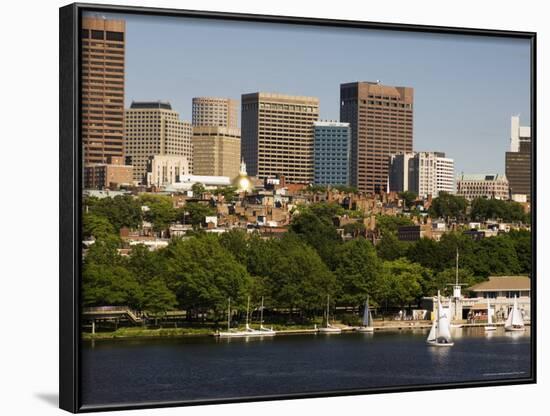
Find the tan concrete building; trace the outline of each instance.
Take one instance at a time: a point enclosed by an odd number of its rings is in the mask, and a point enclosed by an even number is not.
[[[507,178],[501,174],[463,174],[457,178],[457,195],[462,196],[469,200],[477,198],[496,199],[505,200],[509,199],[509,184]]]
[[[192,141],[191,143],[192,129],[190,122],[180,120],[178,112],[174,111],[169,103],[158,101],[154,102],[132,102],[130,108],[125,111],[125,153],[129,163],[134,166],[134,180],[145,185],[147,178],[147,170],[149,159],[157,155],[164,155],[183,156],[187,158],[190,170],[192,170],[193,162]]]
[[[110,157],[122,157],[124,153],[124,93],[125,61],[125,22],[121,20],[112,20],[103,18],[83,17],[81,35],[81,67],[82,73],[81,82],[82,106],[81,121],[83,153],[83,161],[84,165],[92,163],[106,163]]]
[[[183,176],[191,174],[187,157],[183,156],[165,155],[155,155],[149,159],[147,178],[147,185],[161,187],[173,184],[180,181]]]
[[[109,157],[108,163],[92,163],[84,165],[84,189],[95,189],[116,188],[122,185],[131,185],[133,182],[133,166],[124,164],[124,159],[121,157]]]
[[[387,189],[389,156],[401,152],[413,152],[413,112],[414,90],[409,87],[399,87],[382,85],[377,82],[353,82],[340,85],[340,122],[350,122],[351,130],[351,184],[361,191],[370,193],[383,191]]]
[[[193,174],[200,176],[226,176],[232,179],[238,177],[241,157],[241,140],[240,129],[215,126],[204,126],[202,127],[194,127],[192,140],[193,144],[193,157],[194,161]]]
[[[279,175],[284,175],[287,182],[292,183],[312,183],[314,179],[314,134],[313,123],[319,119],[319,99],[315,97],[295,96],[258,92],[242,95],[241,106],[242,145],[241,151],[247,166],[248,172],[251,176],[256,176],[262,179]]]
[[[238,101],[233,99],[213,97],[196,97],[192,99],[192,125],[197,127],[212,126],[216,126],[232,128],[238,128],[238,118],[237,111]]]

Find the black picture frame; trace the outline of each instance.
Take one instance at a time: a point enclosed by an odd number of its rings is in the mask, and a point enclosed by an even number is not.
[[[59,336],[59,407],[73,413],[96,411],[165,407],[242,402],[354,395],[495,386],[536,383],[537,378],[536,357],[537,333],[536,277],[537,195],[536,191],[537,95],[536,51],[537,35],[533,32],[527,32],[372,22],[281,16],[277,16],[201,11],[77,3],[68,5],[60,8],[59,49],[60,86],[59,99],[60,107],[59,126],[60,130],[59,177],[60,196],[59,203],[60,215],[59,276]],[[238,397],[230,399],[141,403],[118,405],[94,406],[83,405],[81,400],[80,367],[80,332],[79,328],[80,308],[81,232],[81,205],[82,175],[80,125],[80,57],[79,30],[83,12],[135,14],[263,23],[277,23],[350,28],[444,34],[469,35],[523,39],[529,40],[531,45],[531,148],[532,156],[531,183],[532,251],[531,306],[531,377],[485,382],[462,382],[445,384],[404,386],[338,391],[308,394],[291,394],[255,397]]]

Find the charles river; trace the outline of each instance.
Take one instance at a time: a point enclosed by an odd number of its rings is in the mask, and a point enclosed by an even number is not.
[[[455,346],[448,348],[428,347],[425,342],[427,331],[422,330],[394,331],[380,331],[373,334],[355,333],[326,335],[318,334],[280,336],[248,339],[222,339],[211,337],[188,337],[168,339],[124,340],[86,342],[82,343],[82,387],[84,405],[106,405],[166,401],[201,400],[347,390],[469,381],[484,381],[530,377],[531,348],[530,328],[522,333],[506,333],[501,326],[493,334],[485,334],[483,328],[453,328]]]

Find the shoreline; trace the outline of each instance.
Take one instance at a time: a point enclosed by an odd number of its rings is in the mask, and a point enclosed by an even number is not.
[[[112,332],[101,332],[94,334],[81,332],[81,341],[87,342],[92,341],[117,340],[161,339],[168,338],[217,337],[217,333],[210,330],[203,330],[179,328],[141,329],[126,328]],[[427,321],[405,322],[391,321],[383,325],[374,326],[374,332],[416,330],[426,330],[431,327],[431,323]],[[319,333],[319,330],[315,328],[288,328],[277,330],[275,336],[285,336],[310,334],[314,335]],[[487,323],[460,323],[457,328],[466,328],[485,327]],[[343,333],[355,333],[358,327],[346,326],[339,326]],[[504,327],[504,322],[492,324],[498,327]],[[527,322],[524,326],[529,327],[531,322]]]

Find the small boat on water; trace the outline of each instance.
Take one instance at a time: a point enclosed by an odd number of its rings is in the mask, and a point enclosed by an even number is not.
[[[367,296],[367,299],[365,303],[365,307],[363,316],[362,325],[356,329],[356,331],[361,332],[366,332],[370,333],[374,332],[374,328],[372,325],[372,315],[369,308],[369,300]]]
[[[335,327],[330,324],[329,315],[330,296],[328,294],[327,296],[327,305],[325,313],[326,321],[326,326],[318,329],[319,334],[320,333],[329,334],[339,334],[342,332],[341,328]]]
[[[277,333],[271,327],[271,329],[263,327],[263,299],[262,297],[261,319],[261,323],[260,330],[257,330],[250,327],[249,323],[249,319],[250,297],[248,297],[247,305],[246,318],[245,330],[243,331],[235,330],[231,329],[231,298],[228,299],[228,310],[227,331],[219,332],[216,335],[223,338],[244,337],[256,337],[273,336]]]
[[[488,316],[487,320],[487,324],[484,329],[485,329],[486,332],[490,331],[494,331],[497,329],[495,325],[493,323],[493,309],[490,307],[489,298],[487,300],[487,316]]]
[[[518,309],[517,300],[516,296],[514,296],[514,301],[513,306],[511,310],[508,315],[507,319],[505,323],[505,330],[510,332],[515,331],[524,331],[525,327],[522,314],[520,310]]]
[[[455,345],[451,338],[450,327],[450,321],[449,310],[443,308],[440,297],[440,294],[438,290],[436,316],[434,320],[430,331],[426,341],[427,345],[438,347],[449,347]]]

